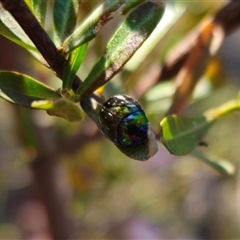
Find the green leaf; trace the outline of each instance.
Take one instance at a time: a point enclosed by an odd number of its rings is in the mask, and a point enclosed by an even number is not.
[[[0,73],[0,97],[12,103],[31,108],[33,106],[31,105],[33,101],[49,99],[57,99],[61,97],[61,95],[56,92],[56,91],[32,78],[28,76],[14,72],[2,71]]]
[[[55,0],[54,7],[54,21],[55,37],[56,43],[62,45],[62,44],[66,37],[68,37],[73,31],[75,27],[77,18],[77,14],[79,6],[79,1],[73,0]]]
[[[87,43],[72,51],[67,62],[67,64],[65,68],[64,67],[63,80],[63,89],[67,89],[69,90],[71,89],[74,78],[85,56],[87,49],[88,45]]]
[[[2,71],[0,74],[0,97],[12,103],[20,105],[24,107],[32,108],[37,109],[46,110],[48,114],[64,118],[68,121],[80,121],[83,117],[82,110],[73,102],[68,99],[64,98],[54,90],[32,78],[28,76],[21,74],[13,72]]]
[[[130,14],[118,29],[109,42],[106,48],[104,55],[100,58],[91,71],[86,79],[80,87],[77,92],[81,96],[86,95],[91,93],[101,86],[105,84],[117,73],[132,56],[150,35],[157,25],[161,19],[163,15],[164,9],[162,4],[151,2],[147,2],[137,8],[132,12]]]
[[[60,98],[56,100],[40,100],[32,102],[31,106],[34,108],[46,110],[49,115],[53,116],[57,116],[63,118],[68,121],[70,122],[79,121],[83,119],[83,113],[79,106],[78,106],[73,102],[68,99],[64,98]]]
[[[204,116],[196,117],[189,117],[175,116],[175,115],[164,118],[160,124],[161,128],[161,141],[169,151],[171,153],[175,155],[184,155],[189,153],[195,149],[199,144],[202,138],[207,132],[213,123],[218,119],[233,112],[240,110],[240,103],[239,99],[235,99],[225,103],[222,105],[213,109],[211,109],[204,113]]]
[[[45,60],[39,52],[38,50],[32,42],[25,33],[20,26],[10,14],[2,8],[1,9],[1,4],[0,7],[0,34],[22,47],[28,50],[33,57],[47,67],[48,65]]]
[[[64,41],[63,46],[63,50],[67,53],[68,53],[72,51],[79,46],[91,40],[97,35],[99,31],[105,23],[111,19],[109,17],[111,13],[116,11],[117,10],[122,6],[123,2],[122,0],[107,0],[97,8],[80,26]]]
[[[216,157],[198,150],[199,149],[195,149],[191,154],[192,155],[198,159],[206,163],[212,167],[221,174],[231,176],[235,174],[236,170],[235,166],[230,162],[223,159],[216,158]]]
[[[24,48],[37,52],[39,52],[38,51],[32,42],[25,33],[20,26],[16,21],[10,14],[9,12],[4,10],[0,4],[0,34],[19,45]]]
[[[123,15],[129,12],[131,9],[144,2],[146,0],[132,0],[130,1],[126,1],[126,2],[121,9],[121,14],[123,14]]]
[[[208,121],[204,116],[196,117],[185,117],[172,115],[174,116],[169,116],[164,118],[160,124],[161,128],[161,141],[171,154],[178,155],[184,155],[189,153],[195,149],[199,144],[203,137],[206,133],[213,123],[213,121]]]
[[[31,1],[26,1],[26,2],[28,5],[32,10],[35,16],[43,27],[44,25],[46,13],[48,0],[47,2],[47,0],[29,0]]]
[[[34,50],[32,51],[37,51],[37,49],[33,46],[32,45],[27,43],[23,41],[13,33],[9,30],[9,28],[5,26],[1,20],[0,21],[0,34],[7,38],[13,42],[19,45],[24,48]]]

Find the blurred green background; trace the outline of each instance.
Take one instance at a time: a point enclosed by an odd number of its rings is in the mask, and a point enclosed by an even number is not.
[[[158,153],[146,162],[140,162],[126,158],[111,142],[99,135],[93,122],[87,117],[81,123],[70,123],[58,118],[49,116],[44,112],[21,109],[0,99],[0,239],[52,239],[48,215],[41,201],[44,196],[39,195],[34,168],[31,159],[35,152],[22,138],[30,136],[36,129],[48,139],[44,144],[50,144],[54,141],[69,139],[82,132],[90,138],[81,144],[73,141],[66,146],[67,152],[49,158],[55,159],[51,176],[55,184],[51,191],[60,193],[56,203],[61,205],[65,216],[71,226],[71,239],[240,239],[240,195],[238,171],[233,177],[222,176],[212,168],[189,155],[180,157],[171,156],[160,143]],[[106,94],[110,96],[116,93],[131,93],[135,82],[140,78],[140,74],[149,70],[147,65],[140,62],[146,60],[152,66],[164,61],[171,49],[180,41],[205,17],[214,15],[228,1],[196,1],[190,2],[172,1],[167,3],[167,9],[163,21],[159,24],[159,32],[152,39],[160,38],[154,43],[143,45],[144,51],[140,54],[144,59],[138,62],[132,60],[106,88]],[[239,29],[225,39],[219,51],[210,64],[209,70],[198,84],[193,100],[183,113],[189,115],[196,115],[236,97],[239,90],[240,58]],[[240,113],[234,113],[218,121],[210,130],[204,140],[208,143],[208,147],[204,147],[202,151],[233,163],[239,169]],[[1,37],[0,42],[0,69],[13,70],[30,75],[56,88],[60,88],[61,84],[50,70],[43,67],[23,50]],[[155,86],[139,99],[155,129],[159,128],[159,123],[168,107],[174,90],[174,78],[173,81],[161,83]],[[78,74],[83,80],[104,49],[108,40],[123,17],[118,15],[104,27],[100,35],[90,43],[88,53]],[[82,2],[79,17],[79,23],[96,7],[97,1]],[[50,13],[46,29],[50,34],[52,30],[52,21]],[[79,149],[71,152],[71,145],[79,145]],[[43,180],[48,174],[48,167],[42,174]],[[59,138],[52,138],[52,133]],[[51,12],[51,3],[48,10]],[[30,139],[31,142],[39,139]]]

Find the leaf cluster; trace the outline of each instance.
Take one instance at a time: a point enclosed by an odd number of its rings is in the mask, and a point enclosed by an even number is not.
[[[42,64],[51,68],[62,82],[62,89],[54,89],[29,76],[16,72],[0,71],[0,97],[14,104],[29,108],[44,110],[50,115],[58,116],[70,121],[79,121],[83,119],[83,109],[97,124],[98,114],[98,108],[94,108],[88,101],[91,97],[101,106],[102,99],[96,95],[95,91],[104,86],[120,71],[156,29],[164,14],[164,4],[150,1],[145,2],[141,0],[132,1],[116,0],[106,0],[101,4],[83,21],[78,24],[78,13],[81,6],[79,1],[71,0],[67,1],[59,0],[54,1],[52,11],[54,31],[49,35],[45,29],[46,14],[49,1],[39,0],[22,1],[18,0],[14,6],[9,0],[1,0],[0,13],[0,34],[27,50],[35,58]],[[173,155],[184,155],[190,153],[196,154],[195,149],[202,144],[202,140],[206,133],[219,118],[233,111],[239,111],[239,100],[237,99],[198,116],[180,116],[180,114],[191,98],[193,91],[212,58],[221,44],[215,45],[213,33],[220,24],[228,32],[230,24],[226,24],[224,10],[229,12],[229,6],[221,8],[213,20],[204,22],[192,36],[194,40],[188,40],[184,39],[185,47],[181,48],[182,52],[174,55],[169,65],[167,57],[162,67],[162,71],[158,77],[157,82],[175,77],[180,83],[173,93],[173,101],[165,117],[160,123],[160,140]],[[114,17],[117,11],[126,17],[107,43],[104,51],[92,68],[84,81],[77,75],[89,48],[88,43],[98,35],[103,27]],[[147,86],[140,81],[134,87],[133,95],[140,97],[154,84]],[[213,162],[201,153],[197,156],[204,160],[208,159],[212,166],[219,170],[219,163]],[[227,174],[233,174],[223,167],[221,171]]]

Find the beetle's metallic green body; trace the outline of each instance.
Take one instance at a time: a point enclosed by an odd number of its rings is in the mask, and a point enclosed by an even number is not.
[[[142,108],[138,102],[132,98],[128,96],[124,95],[115,95],[107,100],[103,105],[100,111],[99,116],[100,127],[105,136],[111,140],[123,153],[132,158],[139,160],[146,160],[155,154],[158,148],[154,134],[147,118]]]

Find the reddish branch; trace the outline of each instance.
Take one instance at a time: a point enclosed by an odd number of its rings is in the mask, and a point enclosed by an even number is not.
[[[218,42],[219,38],[223,38],[231,33],[235,30],[240,26],[240,0],[236,0],[230,2],[224,7],[208,22],[202,24],[195,29],[178,44],[168,55],[165,61],[162,65],[155,66],[153,71],[149,71],[140,78],[142,78],[135,88],[134,95],[138,98],[141,96],[150,88],[155,84],[159,82],[170,80],[177,76],[179,82],[184,80],[180,80],[182,73],[180,73],[183,68],[189,68],[189,63],[190,59],[193,60],[193,55],[197,50],[197,44],[201,48],[202,46],[201,41],[201,37],[204,33],[208,24],[211,24],[211,29],[213,37],[212,42]],[[181,108],[177,109],[173,106],[168,113],[180,113],[185,103],[181,102]],[[198,78],[204,73],[205,69],[206,68],[202,68],[202,72],[198,74]],[[210,42],[208,45],[209,51],[212,46]],[[205,56],[205,61],[207,61],[207,56]],[[198,79],[193,79],[196,83]],[[200,57],[199,62],[203,60]],[[208,59],[212,56],[209,54]],[[194,59],[195,62],[198,59]]]
[[[201,33],[201,31],[194,31],[180,42],[171,52],[165,62],[163,66],[160,74],[158,78],[158,82],[164,80],[169,79],[176,75],[185,63],[186,60],[192,50],[194,44]],[[240,26],[240,1],[236,0],[238,1],[233,1],[228,4],[219,11],[212,20],[213,25],[217,27],[221,27],[226,36],[230,34]]]

